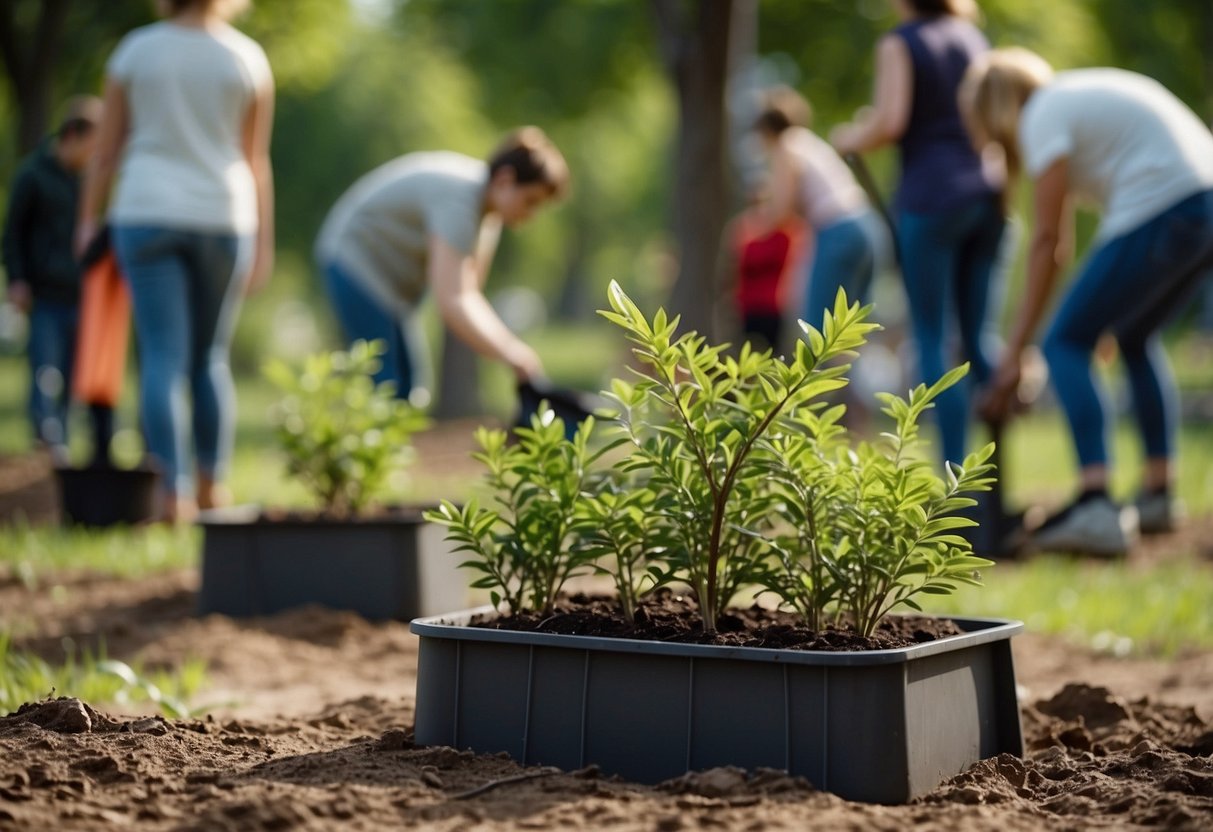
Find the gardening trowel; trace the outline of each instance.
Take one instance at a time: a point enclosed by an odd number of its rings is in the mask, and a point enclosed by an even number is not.
[[[533,415],[539,412],[542,404],[546,401],[548,409],[564,422],[566,437],[571,438],[583,420],[603,404],[597,395],[553,385],[548,380],[525,380],[519,382],[517,387],[519,406],[515,426],[529,426]]]

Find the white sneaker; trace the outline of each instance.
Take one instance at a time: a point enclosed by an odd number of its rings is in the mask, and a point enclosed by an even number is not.
[[[1168,493],[1140,494],[1135,502],[1138,513],[1140,534],[1162,534],[1175,531],[1182,517],[1182,506]]]
[[[1132,507],[1120,509],[1108,497],[1095,497],[1072,505],[1047,520],[1031,534],[1031,543],[1036,550],[1084,554],[1105,557],[1125,556],[1137,535],[1137,514]]]

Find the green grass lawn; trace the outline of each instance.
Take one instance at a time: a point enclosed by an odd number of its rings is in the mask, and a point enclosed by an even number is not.
[[[1022,618],[1033,629],[1059,633],[1113,651],[1170,655],[1186,650],[1213,649],[1213,565],[1188,552],[1176,552],[1147,566],[1040,558],[1021,564],[1000,565],[988,572],[984,589],[966,590],[931,607],[937,611]],[[200,537],[194,530],[126,529],[93,532],[16,526],[0,529],[0,564],[7,564],[29,583],[52,578],[56,569],[81,568],[132,576],[196,563]],[[1014,423],[1004,439],[1007,499],[1013,505],[1062,503],[1076,486],[1074,462],[1062,417],[1056,410],[1042,409]],[[300,486],[286,476],[265,414],[276,397],[267,383],[256,375],[239,378],[238,442],[230,482],[239,501],[281,505],[304,505],[309,499]],[[556,381],[584,389],[598,389],[614,371],[619,345],[611,329],[550,329],[531,336]],[[1206,423],[1184,424],[1179,441],[1179,494],[1194,517],[1213,513],[1213,425]],[[29,449],[23,408],[25,369],[21,358],[0,355],[0,453],[17,453]],[[1139,449],[1130,421],[1122,420],[1115,433],[1115,493],[1130,498],[1136,489]],[[503,419],[511,412],[511,383],[506,375],[491,369],[484,377],[489,409]],[[426,499],[434,489],[433,480],[414,476],[397,483],[394,499]],[[472,492],[475,481],[439,479],[443,496],[457,497]],[[1183,383],[1213,389],[1213,367],[1196,374],[1188,365]],[[134,422],[133,382],[119,410],[119,420],[129,428]],[[125,435],[121,453],[132,463],[141,451],[133,431]],[[77,443],[73,451],[82,458],[88,450]]]

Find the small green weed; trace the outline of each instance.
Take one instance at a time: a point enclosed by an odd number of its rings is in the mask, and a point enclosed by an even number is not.
[[[187,660],[178,670],[143,673],[140,667],[106,658],[104,648],[95,655],[83,650],[78,656],[72,651],[63,665],[53,666],[36,655],[13,649],[8,635],[0,631],[0,714],[10,713],[26,702],[37,701],[53,695],[76,697],[91,704],[153,702],[165,716],[176,718],[188,717],[193,713],[185,703],[205,684],[205,664],[198,660]]]

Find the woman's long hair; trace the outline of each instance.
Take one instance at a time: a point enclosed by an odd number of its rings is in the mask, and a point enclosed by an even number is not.
[[[1052,79],[1053,71],[1049,64],[1037,54],[1019,47],[991,50],[975,58],[968,68],[958,92],[958,101],[961,114],[974,146],[980,154],[993,144],[1001,149],[1006,163],[1008,192],[1022,168],[1022,159],[1018,136],[1020,117],[1024,105],[1033,93]]]

